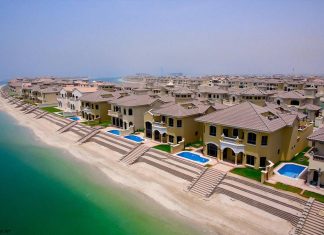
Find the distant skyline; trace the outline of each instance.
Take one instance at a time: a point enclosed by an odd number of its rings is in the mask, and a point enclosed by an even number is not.
[[[324,74],[324,0],[248,0],[200,1],[180,0],[148,1],[141,0],[99,1],[62,1],[49,1],[45,0],[33,1],[1,0],[0,5],[0,81],[20,76],[71,76],[112,77],[143,73],[158,75],[179,72],[189,75],[226,74]]]

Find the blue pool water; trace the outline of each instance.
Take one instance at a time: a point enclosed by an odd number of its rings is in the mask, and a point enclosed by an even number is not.
[[[298,165],[291,163],[287,163],[289,164],[286,164],[278,170],[278,173],[285,176],[292,178],[298,178],[303,171],[307,167]]]
[[[138,136],[132,135],[127,135],[129,136],[124,136],[124,138],[137,142],[141,142],[145,140],[144,139]]]
[[[77,121],[81,120],[81,118],[76,116],[72,116],[72,117],[67,118],[73,121]]]
[[[193,161],[195,161],[199,163],[205,163],[209,161],[209,159],[201,157],[199,154],[196,154],[192,152],[183,151],[183,152],[178,153],[177,155],[184,158],[189,159]]]
[[[108,130],[110,131],[106,131],[108,132],[116,135],[120,135],[120,131],[118,130]]]

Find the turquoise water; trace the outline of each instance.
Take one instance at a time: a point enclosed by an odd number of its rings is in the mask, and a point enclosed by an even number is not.
[[[284,175],[291,178],[298,178],[300,175],[306,168],[305,166],[298,165],[291,163],[287,163],[277,171],[279,172],[277,173],[281,173],[279,174]]]
[[[134,135],[128,135],[123,137],[125,138],[139,143],[140,142],[144,141],[144,139],[138,136]]]
[[[60,150],[46,146],[38,142],[31,131],[15,124],[13,120],[4,113],[0,111],[0,125],[1,129],[0,140],[0,231],[8,231],[8,234],[38,235],[85,234],[106,234],[110,235],[137,234],[143,235],[148,234],[166,235],[171,234],[198,234],[197,228],[182,220],[155,204],[150,200],[141,195],[129,190],[107,182],[105,177],[89,166],[75,161],[66,153]]]
[[[184,158],[200,163],[205,163],[209,161],[209,159],[202,157],[198,154],[192,152],[184,151],[177,154],[177,155]]]

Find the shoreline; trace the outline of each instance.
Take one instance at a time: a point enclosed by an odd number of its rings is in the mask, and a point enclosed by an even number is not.
[[[292,227],[291,223],[253,207],[252,207],[221,194],[214,194],[210,200],[203,200],[183,190],[189,183],[186,181],[178,178],[144,163],[138,163],[129,167],[117,162],[121,155],[104,147],[92,142],[88,142],[82,145],[76,144],[77,136],[70,132],[59,134],[55,131],[59,128],[54,124],[42,119],[34,120],[34,114],[29,114],[25,115],[10,105],[1,96],[0,101],[1,106],[0,109],[16,119],[20,125],[27,127],[32,130],[39,141],[51,146],[61,149],[70,153],[74,158],[100,170],[107,177],[115,183],[119,183],[122,187],[126,187],[142,194],[172,212],[182,217],[189,222],[192,221],[198,224],[203,233],[222,234],[288,234]]]

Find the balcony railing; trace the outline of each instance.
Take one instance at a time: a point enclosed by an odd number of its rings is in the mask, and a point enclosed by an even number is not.
[[[153,122],[153,126],[159,128],[165,128],[166,126],[166,124],[162,122]]]
[[[234,144],[242,144],[243,142],[243,140],[237,137],[236,138],[228,137],[227,137],[223,135],[222,134],[221,139],[222,141],[227,142]]]
[[[122,116],[123,115],[119,112],[114,111],[112,110],[108,110],[108,115],[114,117],[118,118]]]
[[[314,161],[323,161],[324,163],[324,154],[319,152],[317,148],[313,148],[309,150],[305,156],[312,157]]]

